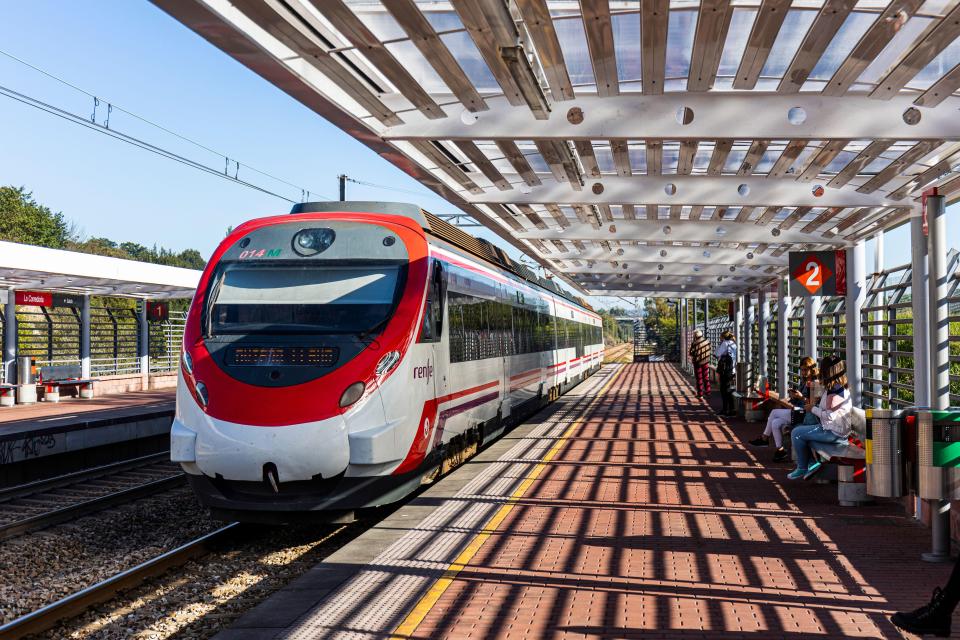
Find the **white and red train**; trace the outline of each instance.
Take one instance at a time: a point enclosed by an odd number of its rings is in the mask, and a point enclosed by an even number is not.
[[[218,247],[204,271],[188,315],[171,440],[171,459],[181,464],[200,499],[218,518],[261,521],[289,521],[309,512],[345,512],[386,504],[407,495],[441,466],[462,458],[599,369],[603,353],[601,320],[584,302],[565,295],[552,283],[515,264],[494,246],[477,240],[415,206],[396,203],[333,202],[297,205],[291,215],[252,220],[236,228]]]

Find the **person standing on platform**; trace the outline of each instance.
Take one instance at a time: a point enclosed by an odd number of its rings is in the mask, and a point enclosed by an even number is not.
[[[893,624],[899,628],[910,633],[920,635],[933,635],[939,637],[947,637],[951,636],[952,615],[960,600],[960,559],[958,559],[944,588],[935,587],[930,602],[912,611],[894,613],[890,618]]]
[[[694,331],[694,339],[688,350],[688,355],[692,364],[694,369],[697,393],[697,398],[709,397],[711,391],[709,366],[711,353],[711,346],[708,340],[704,336],[702,330],[698,329]]]
[[[735,374],[735,366],[738,354],[738,347],[733,333],[727,329],[721,336],[722,341],[717,350],[717,370],[722,400],[720,415],[731,417],[736,415],[732,387]]]

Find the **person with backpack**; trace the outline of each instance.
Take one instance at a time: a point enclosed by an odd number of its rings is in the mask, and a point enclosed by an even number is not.
[[[737,360],[738,348],[733,332],[726,330],[721,335],[722,341],[717,350],[717,373],[719,380],[722,403],[720,415],[730,417],[736,415],[732,386],[735,375],[735,364]]]
[[[688,350],[688,355],[692,364],[694,369],[697,393],[697,398],[709,397],[711,391],[710,384],[709,366],[711,351],[711,347],[709,341],[704,337],[703,333],[700,329],[696,329],[693,334],[694,339]]]

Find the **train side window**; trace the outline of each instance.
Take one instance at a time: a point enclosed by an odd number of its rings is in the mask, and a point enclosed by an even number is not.
[[[438,342],[442,335],[443,322],[444,278],[442,263],[434,260],[426,298],[426,304],[423,316],[420,342]]]

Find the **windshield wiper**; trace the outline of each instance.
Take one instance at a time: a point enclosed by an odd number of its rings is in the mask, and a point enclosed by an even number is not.
[[[386,325],[390,318],[390,316],[388,316],[383,319],[371,327],[365,330],[360,332],[356,332],[355,335],[359,340],[366,340],[371,334],[375,333],[385,325]]]

